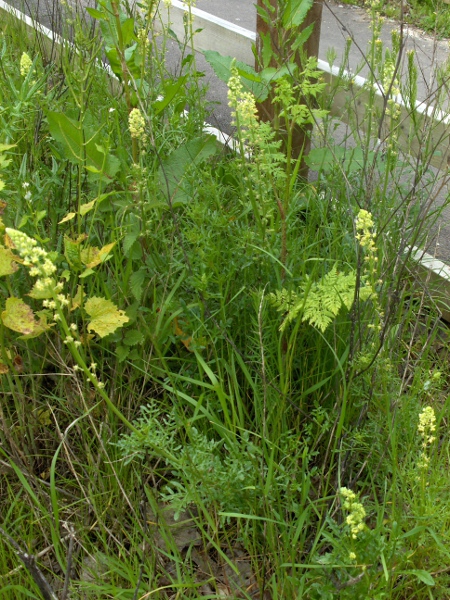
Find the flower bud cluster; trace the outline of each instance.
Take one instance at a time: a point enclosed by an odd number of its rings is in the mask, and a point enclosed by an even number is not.
[[[357,232],[356,237],[361,247],[367,250],[369,254],[373,254],[376,250],[374,238],[374,234],[372,230],[374,224],[372,216],[370,212],[362,208],[357,215],[355,224]]]
[[[129,130],[132,138],[134,138],[143,141],[145,140],[145,120],[141,112],[138,108],[135,108],[130,111],[128,122],[129,122]]]
[[[352,538],[356,539],[358,536],[366,527],[364,521],[366,514],[365,510],[362,504],[358,502],[356,494],[351,490],[345,487],[341,487],[339,491],[344,500],[343,506],[349,513],[346,518],[346,522],[350,529]]]
[[[43,249],[38,246],[36,240],[31,238],[21,231],[9,228],[6,228],[6,232],[12,241],[16,250],[23,259],[24,266],[28,267],[31,276],[45,279],[50,278],[52,274],[56,271],[56,267],[52,261],[48,258],[48,253]]]
[[[422,448],[425,448],[433,443],[436,439],[434,435],[433,435],[436,429],[436,418],[435,413],[433,408],[427,405],[423,410],[419,416],[418,432],[421,436],[423,440]]]
[[[21,76],[25,78],[28,74],[33,66],[33,62],[29,55],[25,52],[23,52],[20,61],[20,72]]]

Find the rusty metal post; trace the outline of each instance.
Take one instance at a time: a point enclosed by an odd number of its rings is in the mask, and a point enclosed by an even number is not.
[[[261,63],[260,59],[262,47],[262,36],[270,35],[272,46],[277,56],[272,60],[271,66],[277,67],[282,66],[280,63],[285,55],[289,52],[289,48],[281,48],[283,41],[282,33],[277,26],[279,5],[279,0],[257,0],[257,7],[266,10],[267,2],[273,10],[271,22],[267,23],[257,12],[257,46],[256,70],[260,69]],[[322,14],[323,0],[314,0],[313,4],[299,30],[303,29],[314,23],[314,28],[311,35],[304,45],[304,52],[307,57],[313,56],[318,57]],[[293,143],[293,157],[298,157],[301,153],[307,155],[310,145],[310,136],[312,125],[295,129]],[[270,94],[268,98],[258,106],[260,118],[266,121],[276,122],[276,107],[273,103]],[[301,71],[301,57],[297,55],[296,60]],[[305,169],[301,168],[302,174],[305,175]]]

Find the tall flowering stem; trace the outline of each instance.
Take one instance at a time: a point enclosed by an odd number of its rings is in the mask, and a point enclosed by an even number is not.
[[[431,406],[426,406],[419,415],[419,420],[417,430],[422,440],[421,448],[422,448],[417,465],[420,474],[418,478],[420,482],[422,501],[422,508],[425,504],[425,495],[428,482],[428,474],[430,466],[431,453],[432,447],[436,439],[435,433],[436,431],[436,418],[434,410]]]

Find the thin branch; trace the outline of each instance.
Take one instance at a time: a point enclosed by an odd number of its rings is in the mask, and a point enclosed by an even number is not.
[[[58,600],[58,599],[47,580],[39,568],[36,563],[36,557],[25,552],[22,549],[16,541],[10,536],[6,532],[1,526],[0,529],[0,535],[2,535],[14,549],[16,553],[21,560],[33,579],[40,591],[44,600]]]

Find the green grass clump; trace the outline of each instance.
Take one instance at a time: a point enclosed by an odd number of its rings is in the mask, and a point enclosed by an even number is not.
[[[441,210],[439,192],[447,183],[447,173],[430,167],[438,152],[432,127],[424,125],[415,107],[415,70],[412,54],[406,57],[407,82],[400,79],[396,67],[403,50],[397,38],[388,53],[378,41],[378,22],[367,54],[372,80],[359,92],[344,76],[328,91],[312,58],[297,66],[299,13],[287,5],[282,19],[283,53],[266,44],[259,73],[217,53],[206,53],[207,60],[228,84],[236,141],[227,148],[203,131],[209,110],[195,56],[186,49],[195,36],[188,18],[178,73],[166,69],[164,57],[171,30],[156,35],[157,2],[147,2],[139,11],[105,0],[88,12],[97,25],[88,31],[80,15],[70,14],[74,42],[57,52],[10,20],[0,29],[0,375],[1,379],[0,434],[0,597],[11,598],[220,598],[443,598],[449,594],[448,563],[448,335],[428,283],[416,277],[411,247],[423,244]],[[328,113],[335,94],[346,92],[350,125],[345,131]],[[272,124],[258,118],[258,106],[270,95],[276,110]],[[298,127],[316,139],[308,154],[295,150]],[[413,115],[405,132],[404,110]],[[315,176],[305,179],[305,164]],[[381,104],[373,84],[384,93]]]

